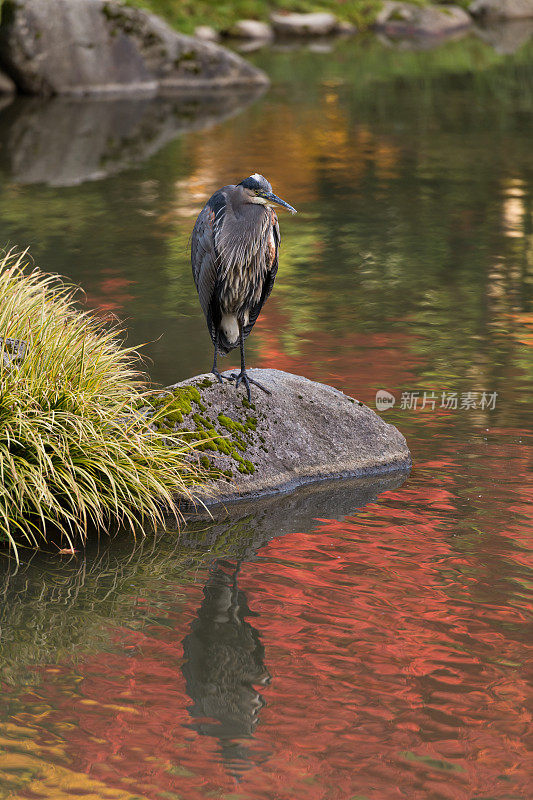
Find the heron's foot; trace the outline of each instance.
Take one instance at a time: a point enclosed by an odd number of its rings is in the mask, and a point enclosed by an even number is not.
[[[234,378],[234,376],[233,375],[229,376],[223,375],[220,373],[218,369],[214,368],[211,372],[216,377],[217,381],[221,384],[223,383],[223,380],[227,380],[231,382]]]
[[[242,370],[239,374],[232,374],[230,377],[236,381],[235,385],[237,389],[241,382],[245,385],[247,392],[248,402],[252,403],[251,402],[251,394],[250,385],[252,384],[260,389],[267,394],[271,396],[272,392],[259,382],[249,377],[246,370]]]

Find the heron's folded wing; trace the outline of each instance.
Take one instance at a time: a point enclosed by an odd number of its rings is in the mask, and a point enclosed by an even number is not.
[[[208,324],[211,335],[213,335],[212,306],[212,299],[217,279],[218,261],[215,240],[215,225],[216,211],[208,202],[198,217],[193,230],[191,242],[191,260],[193,276],[199,296],[200,303]]]

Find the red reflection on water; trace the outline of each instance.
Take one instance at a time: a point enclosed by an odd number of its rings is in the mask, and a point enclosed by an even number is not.
[[[93,285],[92,289],[86,292],[86,304],[100,313],[105,312],[116,311],[124,308],[136,297],[128,291],[128,288],[134,284],[132,280],[116,274],[113,270],[101,270],[99,283]]]
[[[155,800],[170,792],[188,800],[227,796],[270,800],[371,798],[375,800],[446,798],[452,799],[527,797],[530,787],[526,743],[528,724],[526,671],[528,644],[524,626],[532,608],[525,595],[520,540],[532,527],[532,473],[524,473],[527,483],[519,493],[516,515],[489,514],[470,520],[461,505],[462,483],[417,478],[345,521],[321,520],[313,531],[293,533],[262,547],[260,560],[241,565],[238,584],[255,616],[248,618],[264,647],[264,661],[273,681],[260,689],[268,705],[261,709],[253,737],[241,740],[238,763],[230,761],[217,735],[201,735],[189,713],[192,704],[183,678],[183,646],[203,600],[202,589],[196,585],[163,592],[154,611],[159,620],[141,630],[116,631],[115,651],[84,659],[80,664],[45,674],[36,695],[52,709],[45,726],[62,732],[72,768],[114,787]],[[513,501],[516,488],[511,478],[502,482],[493,509]],[[227,669],[237,671],[242,647],[225,640]],[[41,724],[29,714],[18,717],[25,724]],[[481,488],[488,491],[487,472]]]
[[[382,388],[393,389],[411,387],[415,382],[415,370],[424,363],[421,357],[409,351],[409,347],[417,337],[398,331],[368,333],[344,331],[340,348],[337,334],[322,330],[298,338],[298,352],[290,355],[280,333],[289,327],[287,315],[282,312],[274,297],[266,305],[254,328],[254,337],[259,340],[257,367],[271,367],[326,382],[355,391],[358,398],[373,405],[376,390]],[[375,383],[377,377],[379,385]]]

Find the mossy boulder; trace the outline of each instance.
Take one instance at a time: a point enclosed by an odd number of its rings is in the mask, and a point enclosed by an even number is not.
[[[157,16],[112,0],[4,0],[0,32],[0,64],[23,93],[44,95],[63,94],[151,94],[253,85],[269,83],[266,75],[235,54],[215,44],[177,33]]]
[[[150,409],[159,411],[158,429],[172,433],[182,430],[185,441],[194,441],[196,448],[192,456],[211,476],[210,494],[205,492],[197,496],[209,505],[289,490],[313,481],[337,477],[363,477],[410,469],[411,459],[405,439],[396,428],[382,420],[374,411],[332,387],[281,371],[252,369],[249,374],[271,390],[271,396],[252,386],[252,404],[247,401],[244,386],[237,388],[230,382],[218,383],[211,374],[200,375],[156,393],[150,399]]]

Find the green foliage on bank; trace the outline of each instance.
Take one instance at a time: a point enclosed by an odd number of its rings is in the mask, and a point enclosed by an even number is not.
[[[46,275],[30,267],[26,256],[9,254],[0,260],[0,505],[0,538],[16,549],[21,542],[32,545],[42,542],[50,531],[58,532],[71,543],[85,539],[91,528],[107,529],[111,526],[126,526],[135,532],[139,526],[162,524],[165,510],[173,509],[175,496],[186,496],[198,477],[185,458],[189,446],[178,437],[154,431],[149,422],[136,413],[145,386],[136,366],[139,358],[134,350],[121,345],[121,331],[106,324],[101,318],[77,310],[75,289],[62,283],[56,276]],[[156,415],[166,413],[164,403]]]
[[[235,0],[218,2],[214,0],[128,0],[129,4],[144,8],[161,16],[174,27],[184,33],[192,33],[195,27],[201,25],[210,25],[221,31],[228,30],[237,20],[246,19],[268,20],[270,13],[281,11],[304,13],[322,11],[331,11],[341,20],[348,21],[363,29],[372,23],[383,4],[381,0],[307,0],[282,0],[278,2],[265,2],[265,0]],[[428,0],[409,0],[418,5],[426,5]]]

